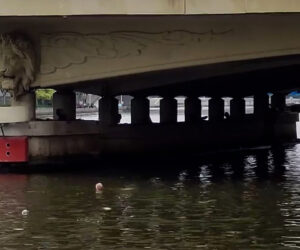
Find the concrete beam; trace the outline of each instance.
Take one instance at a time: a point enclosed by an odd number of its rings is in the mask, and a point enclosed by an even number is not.
[[[101,18],[92,16],[63,18],[59,17],[27,17],[1,18],[0,33],[18,30],[27,33],[35,40],[36,52],[41,60],[40,70],[32,87],[57,88],[61,85],[71,85],[69,89],[75,89],[84,92],[102,95],[107,91],[110,95],[129,94],[136,94],[140,91],[191,81],[197,81],[197,87],[208,89],[203,84],[203,79],[219,76],[242,73],[300,64],[299,56],[287,56],[300,54],[299,14],[283,14],[279,15],[227,15],[163,16],[101,16]],[[213,89],[230,89],[227,82],[221,80]],[[239,83],[238,88],[244,89],[255,84],[243,84]],[[269,89],[264,89],[271,92],[281,90],[273,88]],[[265,58],[256,62],[251,59]],[[264,86],[272,81],[264,81]],[[282,85],[287,86],[286,81]]]
[[[43,17],[35,18],[3,18],[3,24],[0,28],[1,33],[10,30],[21,30],[26,33],[33,33],[32,36],[37,38],[36,44],[42,45],[36,49],[41,58],[40,72],[31,87],[56,88],[60,85],[75,85],[82,88],[87,87],[93,83],[93,93],[107,88],[110,94],[120,94],[129,89],[144,89],[148,87],[166,85],[182,81],[190,81],[227,74],[240,73],[289,65],[299,63],[299,58],[282,58],[282,56],[300,55],[300,34],[298,30],[300,15],[289,15],[241,15],[229,16],[225,15],[185,16],[106,16],[99,18],[86,17],[50,18]],[[249,60],[271,58],[255,64]],[[109,84],[108,81],[117,81],[121,77],[127,78],[115,84]],[[64,41],[63,47],[68,49],[62,49],[59,41]],[[160,78],[148,80],[151,77]]]
[[[258,13],[272,13],[295,12],[300,12],[300,2],[297,0],[235,0],[186,0],[186,9],[185,14],[235,14]]]
[[[32,16],[75,15],[108,15],[114,14],[118,15],[151,14],[164,14],[168,15],[173,14],[184,14],[184,8],[185,0],[159,0],[143,1],[142,5],[140,0],[89,0],[88,3],[81,0],[50,0],[46,1],[34,0],[27,0],[25,5],[22,0],[0,0],[0,5],[6,7],[0,9],[0,15],[5,16]]]
[[[223,14],[228,13],[232,14],[241,13],[246,13],[246,7],[245,0],[200,0],[202,1],[196,0],[186,0],[186,14]],[[271,0],[268,1],[271,2]]]
[[[13,99],[12,100],[11,106],[7,107],[1,107],[0,110],[0,123],[10,123],[25,122],[35,120],[35,109],[36,105],[35,94],[33,93],[29,93],[25,95],[18,98],[17,100]]]
[[[300,11],[300,2],[297,0],[248,0],[244,0],[246,3],[246,9],[247,13],[278,13],[291,12],[291,13]]]
[[[158,15],[199,14],[230,14],[253,13],[271,13],[294,12],[300,12],[300,4],[299,0],[212,0],[159,0],[143,1],[143,5],[140,0],[89,0],[88,4],[80,0],[27,0],[25,5],[23,0],[0,0],[0,5],[5,7],[0,9],[0,16],[55,16],[60,15],[64,16],[77,15]]]
[[[34,121],[13,123],[5,124],[3,128],[5,136],[43,136],[41,137],[48,136],[56,136],[77,135],[93,135],[103,133],[103,128],[100,126],[98,121],[87,121],[83,120],[71,121],[56,121],[53,120],[49,121]]]

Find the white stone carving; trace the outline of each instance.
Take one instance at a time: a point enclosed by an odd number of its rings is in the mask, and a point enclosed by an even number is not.
[[[10,90],[15,98],[29,91],[30,85],[35,79],[36,71],[37,73],[36,64],[36,58],[33,44],[25,35],[17,33],[12,33],[8,34],[0,34],[0,79],[1,89]]]

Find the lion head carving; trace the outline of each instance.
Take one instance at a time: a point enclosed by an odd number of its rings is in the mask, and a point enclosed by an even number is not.
[[[10,34],[0,34],[0,78],[1,88],[3,89],[12,91],[14,98],[16,98],[21,95],[28,91],[31,83],[35,80],[36,68],[36,58],[34,48],[32,42],[24,35],[16,33]]]

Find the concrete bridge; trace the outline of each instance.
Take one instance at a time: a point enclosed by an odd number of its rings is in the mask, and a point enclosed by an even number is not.
[[[241,123],[245,124],[245,102],[243,98],[247,96],[254,96],[255,106],[253,115],[260,125],[256,130],[264,137],[266,130],[264,120],[268,116],[268,126],[272,126],[280,120],[280,128],[275,134],[267,135],[269,139],[277,134],[280,138],[295,138],[295,126],[296,116],[287,111],[285,104],[285,95],[290,92],[299,88],[298,76],[300,60],[299,54],[300,50],[300,2],[296,0],[117,0],[92,0],[87,3],[79,0],[56,0],[48,1],[30,0],[25,3],[19,0],[0,0],[0,4],[5,7],[0,9],[0,56],[0,81],[3,89],[10,91],[16,96],[11,107],[1,108],[0,123],[7,123],[8,135],[23,135],[31,137],[42,137],[45,144],[49,135],[56,136],[59,129],[60,136],[86,135],[91,132],[109,138],[119,134],[114,126],[119,122],[117,101],[114,96],[127,94],[134,96],[132,103],[132,124],[150,126],[148,95],[164,96],[161,102],[161,123],[176,125],[176,105],[175,96],[186,96],[186,121],[198,125],[201,120],[201,103],[197,97],[207,96],[212,98],[210,102],[209,122],[223,124],[217,129],[207,125],[208,135],[223,129],[224,112],[224,101],[221,97],[232,97],[231,119],[230,126],[243,127]],[[98,124],[88,132],[80,124],[74,128],[60,120],[75,120],[76,115],[74,91],[78,91],[101,95],[99,116],[102,126],[114,127],[114,132],[99,132]],[[35,123],[33,90],[39,88],[53,88],[57,90],[53,100],[55,121]],[[237,143],[248,140],[250,131],[246,129]],[[137,130],[132,126],[125,129],[131,137],[126,140],[134,137]],[[204,134],[198,134],[192,144],[196,144]],[[38,129],[28,131],[27,122]],[[218,142],[216,135],[213,140],[209,136],[204,140]],[[150,134],[158,134],[161,128],[155,128]],[[274,110],[279,113],[280,119],[274,118]],[[270,104],[268,93],[274,93]],[[147,133],[144,126],[140,135]],[[165,146],[169,140],[164,139]],[[9,124],[18,121],[17,125]],[[99,140],[94,144],[99,146]],[[173,131],[178,131],[177,126]]]

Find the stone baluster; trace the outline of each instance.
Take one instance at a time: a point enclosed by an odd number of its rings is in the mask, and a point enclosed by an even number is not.
[[[233,119],[243,119],[245,116],[246,108],[246,104],[244,98],[238,97],[234,97],[234,98],[230,100],[230,117]]]
[[[121,118],[121,116],[118,111],[118,101],[115,97],[111,96],[103,96],[99,101],[99,119],[102,125],[114,125],[119,123]]]
[[[150,114],[150,103],[148,98],[144,96],[135,96],[131,101],[131,123],[134,124],[146,124],[151,123]]]
[[[76,120],[76,96],[74,92],[72,91],[58,91],[53,94],[53,112],[54,120],[63,120],[65,121]]]
[[[254,95],[254,115],[257,117],[264,117],[268,111],[269,107],[269,96],[267,94],[263,93],[264,94],[258,94]]]
[[[284,111],[286,107],[286,95],[283,93],[274,93],[271,98],[271,107],[276,110],[279,111]]]
[[[184,109],[185,115],[185,122],[199,122],[201,119],[201,113],[202,109],[201,104],[201,100],[196,96],[190,96],[186,98],[184,103],[185,105],[185,111]]]
[[[208,110],[209,116],[209,121],[222,121],[224,118],[224,108],[225,110],[224,104],[224,100],[220,97],[214,97],[209,100],[209,112]]]
[[[166,96],[160,101],[160,123],[176,123],[177,121],[177,101],[174,97]]]
[[[20,115],[23,117],[25,117],[25,120],[30,121],[35,120],[36,116],[35,109],[36,111],[36,97],[34,92],[30,92],[32,93],[25,93],[24,95],[20,96],[16,99],[15,98],[11,98],[11,106],[16,106],[14,107],[21,106],[25,107],[25,108]],[[17,113],[16,115],[18,115]]]

